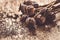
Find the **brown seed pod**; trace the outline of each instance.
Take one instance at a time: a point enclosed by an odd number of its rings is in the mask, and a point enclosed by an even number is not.
[[[27,6],[23,4],[22,3],[20,8],[22,9],[20,9],[22,13],[27,15],[32,16],[35,14],[35,8],[31,5]]]
[[[35,28],[36,22],[34,18],[28,17],[26,20],[26,25],[29,30],[31,34],[36,35],[35,32]]]
[[[47,19],[43,16],[39,15],[37,15],[36,19],[35,17],[36,23],[39,27],[40,26],[44,24],[46,20]]]
[[[36,23],[35,19],[33,17],[29,17],[26,19],[26,23],[28,26],[29,23],[33,25],[37,24]]]
[[[46,16],[46,24],[52,24],[56,18],[55,14],[50,14]]]
[[[24,3],[22,4],[28,5],[32,5],[32,1],[28,0],[29,1],[24,1]]]
[[[34,7],[30,5],[30,7],[29,5],[27,10],[28,12],[29,17],[30,16],[34,16],[35,14],[35,8]]]
[[[55,13],[50,11],[47,9],[42,9],[40,13],[40,14],[46,18],[46,23],[49,24],[47,23],[52,23],[55,18],[56,18]]]
[[[37,3],[34,1],[33,1],[27,0],[29,1],[24,1],[23,5],[24,4],[27,5],[31,5],[35,7],[33,8],[38,8],[39,7],[38,3]]]

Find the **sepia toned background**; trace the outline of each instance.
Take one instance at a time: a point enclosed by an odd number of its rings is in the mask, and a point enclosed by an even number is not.
[[[19,10],[18,12],[19,8],[20,3],[21,3],[25,0],[0,0],[0,13],[1,13],[5,16],[2,18],[0,18],[0,32],[2,32],[3,30],[3,33],[0,33],[0,37],[1,36],[0,39],[1,40],[60,40],[60,27],[56,27],[58,26],[51,28],[50,32],[46,31],[40,31],[42,30],[38,31],[36,30],[37,35],[35,36],[30,36],[28,30],[27,32],[28,29],[21,26],[20,24],[21,24],[19,20],[21,19],[19,19],[20,17],[17,19],[13,19],[6,17],[8,18],[3,18],[7,15],[5,14],[13,14],[11,15],[15,14],[20,15],[21,13]],[[45,5],[50,3],[54,1],[57,1],[55,0],[33,0],[31,1],[35,1],[40,5]],[[15,32],[14,33],[18,34],[17,35],[13,35],[9,33],[12,31],[13,33],[12,29],[13,31],[13,28]],[[59,12],[56,16],[57,19],[60,19],[60,14]],[[60,25],[60,22],[57,22],[58,25]],[[4,32],[6,31],[7,29],[7,32]],[[5,36],[8,35],[10,36]],[[0,16],[1,16],[1,15],[0,14]],[[1,22],[2,22],[2,23],[1,24]],[[1,27],[1,25],[2,25],[2,26]],[[4,30],[4,28],[5,28],[5,29]],[[1,34],[2,34],[3,35],[1,35]]]

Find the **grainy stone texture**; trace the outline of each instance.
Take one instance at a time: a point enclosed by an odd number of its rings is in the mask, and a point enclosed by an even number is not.
[[[22,3],[24,0],[0,0],[0,14],[2,13],[3,17],[0,17],[0,40],[60,40],[60,26],[59,27],[54,27],[50,30],[50,32],[47,31],[41,31],[41,30],[38,31],[36,30],[37,35],[36,36],[31,36],[29,35],[28,29],[22,26],[21,25],[20,21],[19,21],[20,19],[19,18],[20,18],[20,16],[16,19],[6,17],[7,14],[11,14],[14,15],[14,14],[20,15],[21,14],[21,12],[18,12],[18,8],[19,8],[20,3]],[[56,15],[57,19],[60,19],[60,13]],[[60,25],[60,21],[59,22],[57,22],[58,25]],[[51,0],[49,0],[50,2]],[[37,1],[37,0],[34,1]],[[46,1],[45,1],[46,4]],[[39,0],[38,0],[39,1]],[[47,1],[48,1],[48,0]],[[1,16],[1,15],[0,15]]]

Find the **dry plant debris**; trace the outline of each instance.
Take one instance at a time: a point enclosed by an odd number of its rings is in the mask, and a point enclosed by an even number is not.
[[[56,26],[57,24],[56,24],[57,21],[55,19],[56,19],[56,14],[58,13],[54,12],[54,9],[57,9],[56,7],[58,7],[59,8],[60,7],[60,3],[56,4],[55,3],[57,3],[57,2],[52,2],[51,4],[45,6],[42,6],[42,9],[40,8],[41,6],[39,6],[40,5],[33,1],[30,1],[30,0],[29,1],[25,1],[22,4],[20,4],[19,10],[21,10],[22,13],[22,15],[21,15],[21,20],[20,20],[22,24],[25,24],[26,26],[32,34],[35,35],[35,30],[36,30],[36,28],[43,28],[45,30],[46,29],[46,30],[52,28],[51,26]],[[38,10],[38,9],[40,9]],[[55,4],[55,5],[54,5]]]

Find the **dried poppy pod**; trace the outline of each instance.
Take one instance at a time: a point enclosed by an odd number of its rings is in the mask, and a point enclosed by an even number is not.
[[[32,5],[26,6],[28,5],[21,4],[20,9],[22,13],[30,16],[34,16],[35,14],[35,9]]]
[[[28,17],[26,20],[26,25],[29,30],[30,33],[34,35],[36,35],[35,32],[36,29],[35,28],[36,22],[34,18]]]
[[[48,18],[53,21],[54,19],[55,21],[56,16],[55,12],[51,12],[50,15],[49,14],[46,18],[50,17]]]
[[[24,1],[24,3],[22,4],[28,5],[32,5],[32,1],[28,0],[29,1]]]
[[[27,24],[31,25],[29,24],[34,25],[36,24],[36,23],[35,19],[31,17],[28,17],[26,20],[26,24],[29,25]]]
[[[28,14],[30,17],[35,15],[35,8],[34,7],[30,5],[29,7],[28,5],[28,10],[27,8]]]
[[[29,1],[24,1],[25,6],[26,5],[31,5],[35,7],[33,8],[38,8],[39,7],[38,3],[37,3],[34,1],[27,0]]]
[[[55,14],[50,14],[46,16],[46,24],[52,24],[54,21],[56,17]]]
[[[36,22],[36,24],[39,26],[43,25],[45,23],[46,19],[43,15],[42,17],[39,13],[39,16],[38,14],[36,18],[35,16]]]
[[[54,22],[53,21],[56,17],[55,18],[55,13],[53,12],[51,12],[47,9],[45,8],[41,10],[40,14],[45,17],[46,20],[45,20],[47,24],[50,23]]]

